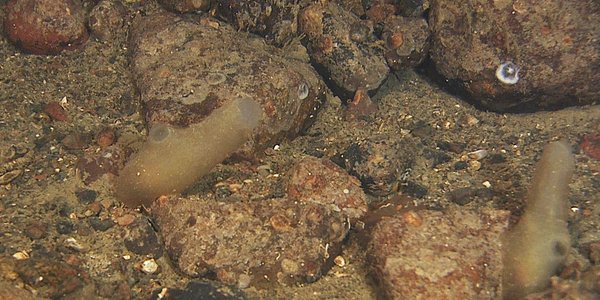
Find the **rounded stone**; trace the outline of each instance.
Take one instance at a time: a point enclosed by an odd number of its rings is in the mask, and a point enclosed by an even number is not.
[[[89,36],[84,22],[85,14],[81,5],[71,0],[11,0],[5,5],[6,16],[4,23],[4,30],[8,39],[24,51],[32,54],[51,55],[58,54],[65,50],[74,50],[83,47]]]
[[[596,71],[600,68],[600,42],[600,4],[594,0],[545,0],[533,2],[520,0],[512,1],[492,1],[470,0],[460,2],[444,0],[432,3],[429,24],[432,30],[432,46],[430,54],[436,69],[455,91],[466,96],[471,101],[488,109],[505,112],[516,112],[557,109],[568,106],[591,104],[600,99],[600,72]]]

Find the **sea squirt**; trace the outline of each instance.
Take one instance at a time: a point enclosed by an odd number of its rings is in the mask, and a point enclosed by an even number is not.
[[[149,206],[153,200],[162,195],[172,194],[181,192],[207,173],[239,148],[250,138],[253,131],[261,121],[263,112],[259,104],[249,97],[237,99],[214,111],[203,121],[184,128],[178,128],[165,124],[154,124],[149,132],[148,138],[139,152],[132,157],[121,171],[115,185],[117,198],[130,207],[135,207],[141,205]]]
[[[528,193],[528,203],[518,224],[505,237],[504,246],[503,299],[521,299],[531,293],[541,291],[549,285],[551,276],[555,275],[563,263],[570,248],[570,238],[567,224],[569,204],[568,200],[569,184],[574,171],[574,159],[568,142],[564,140],[548,144],[545,148],[536,168],[531,186]]]

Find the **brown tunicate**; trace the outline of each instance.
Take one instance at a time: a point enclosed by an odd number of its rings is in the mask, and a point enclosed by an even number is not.
[[[212,113],[205,121],[183,128],[176,128],[163,124],[158,124],[152,127],[149,133],[147,141],[140,151],[133,156],[127,163],[116,180],[116,195],[122,202],[131,207],[142,205],[149,206],[153,200],[160,196],[181,192],[195,181],[204,175],[247,141],[254,128],[258,125],[262,117],[262,112],[258,104],[250,99],[239,99]]]

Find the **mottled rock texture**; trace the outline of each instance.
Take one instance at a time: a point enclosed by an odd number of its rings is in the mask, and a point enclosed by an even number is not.
[[[432,3],[429,23],[432,29],[433,42],[431,56],[437,70],[452,86],[485,108],[498,111],[515,111],[549,109],[597,102],[600,96],[600,54],[600,2],[593,0],[490,1],[476,0],[461,1],[439,0]],[[508,60],[520,67],[519,80],[516,84],[504,84],[495,77],[497,67]]]
[[[152,213],[163,237],[167,252],[177,267],[189,277],[213,277],[223,282],[241,287],[255,286],[264,287],[277,283],[286,285],[312,282],[320,278],[329,268],[340,251],[343,242],[350,229],[352,220],[363,216],[367,209],[365,196],[357,181],[338,167],[326,161],[309,157],[302,160],[294,167],[288,183],[288,196],[263,200],[250,200],[250,196],[242,191],[224,199],[217,199],[214,194],[182,197],[162,197],[152,205]],[[296,189],[303,185],[308,187],[304,192]]]
[[[6,15],[4,22],[4,31],[8,39],[24,51],[29,53],[46,55],[53,54],[58,54],[65,50],[73,50],[83,47],[89,36],[85,24],[85,13],[80,3],[70,0],[11,0],[5,5]]]
[[[457,206],[451,206],[445,211],[420,210],[383,218],[374,228],[368,250],[370,255],[375,279],[380,285],[382,294],[391,299],[492,299],[500,297],[501,291],[502,258],[501,253],[501,236],[507,227],[509,212],[490,209],[483,209],[479,211],[466,210]]]

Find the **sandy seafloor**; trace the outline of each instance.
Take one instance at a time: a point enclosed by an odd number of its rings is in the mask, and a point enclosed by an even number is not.
[[[189,279],[174,271],[165,255],[157,261],[162,268],[158,274],[145,275],[134,268],[146,258],[129,252],[121,242],[125,227],[116,225],[104,232],[91,229],[85,219],[86,205],[79,202],[75,194],[80,188],[90,188],[100,193],[97,200],[112,206],[111,210],[102,212],[104,217],[118,216],[130,212],[121,208],[112,195],[110,176],[105,176],[86,187],[74,169],[78,158],[99,151],[99,147],[90,141],[84,149],[69,150],[61,142],[66,135],[81,134],[92,137],[106,126],[116,130],[119,144],[128,139],[142,139],[146,133],[135,88],[129,75],[124,35],[115,40],[104,44],[90,39],[83,51],[54,56],[36,56],[22,54],[2,37],[0,41],[0,148],[6,149],[12,145],[24,145],[31,151],[17,167],[23,170],[23,174],[9,184],[0,186],[0,281],[23,286],[23,282],[11,272],[9,266],[14,254],[20,251],[34,253],[41,247],[54,254],[67,237],[73,237],[88,248],[87,252],[77,254],[78,264],[90,277],[98,290],[104,285],[111,287],[124,282],[128,285],[134,298],[147,298],[152,290],[161,287],[182,287]],[[414,200],[420,204],[440,209],[449,204],[447,192],[464,187],[483,187],[484,182],[490,183],[493,196],[476,199],[466,206],[488,206],[520,212],[535,162],[548,141],[566,137],[574,147],[576,168],[569,198],[571,205],[570,228],[576,256],[584,256],[580,248],[581,241],[600,241],[600,162],[582,153],[578,147],[583,135],[600,132],[600,106],[591,106],[528,114],[500,114],[480,111],[458,98],[449,94],[417,73],[408,70],[392,77],[373,98],[380,110],[367,121],[346,122],[342,117],[344,110],[341,100],[331,95],[307,134],[295,140],[281,143],[277,154],[264,158],[274,165],[280,159],[303,155],[318,147],[325,155],[342,151],[353,141],[367,139],[375,134],[412,135],[433,149],[440,140],[465,145],[463,153],[455,154],[449,161],[436,166],[418,165],[413,172],[413,179],[428,189],[427,196]],[[377,296],[367,274],[362,245],[352,235],[342,254],[349,263],[343,267],[336,266],[315,283],[299,287],[280,287],[270,290],[246,289],[249,298],[280,299],[373,299]],[[500,166],[483,163],[479,169],[455,170],[454,165],[465,153],[481,149],[500,154],[506,159]],[[66,204],[74,210],[70,218],[78,229],[66,235],[56,232],[57,221],[65,219],[57,213],[56,205]],[[66,122],[53,121],[41,111],[44,104],[53,101],[61,103],[69,116]],[[25,228],[37,223],[47,230],[44,237],[33,240],[24,234]],[[54,287],[43,285],[27,288],[43,294]],[[416,131],[414,123],[425,129]],[[373,197],[370,201],[387,201]]]

